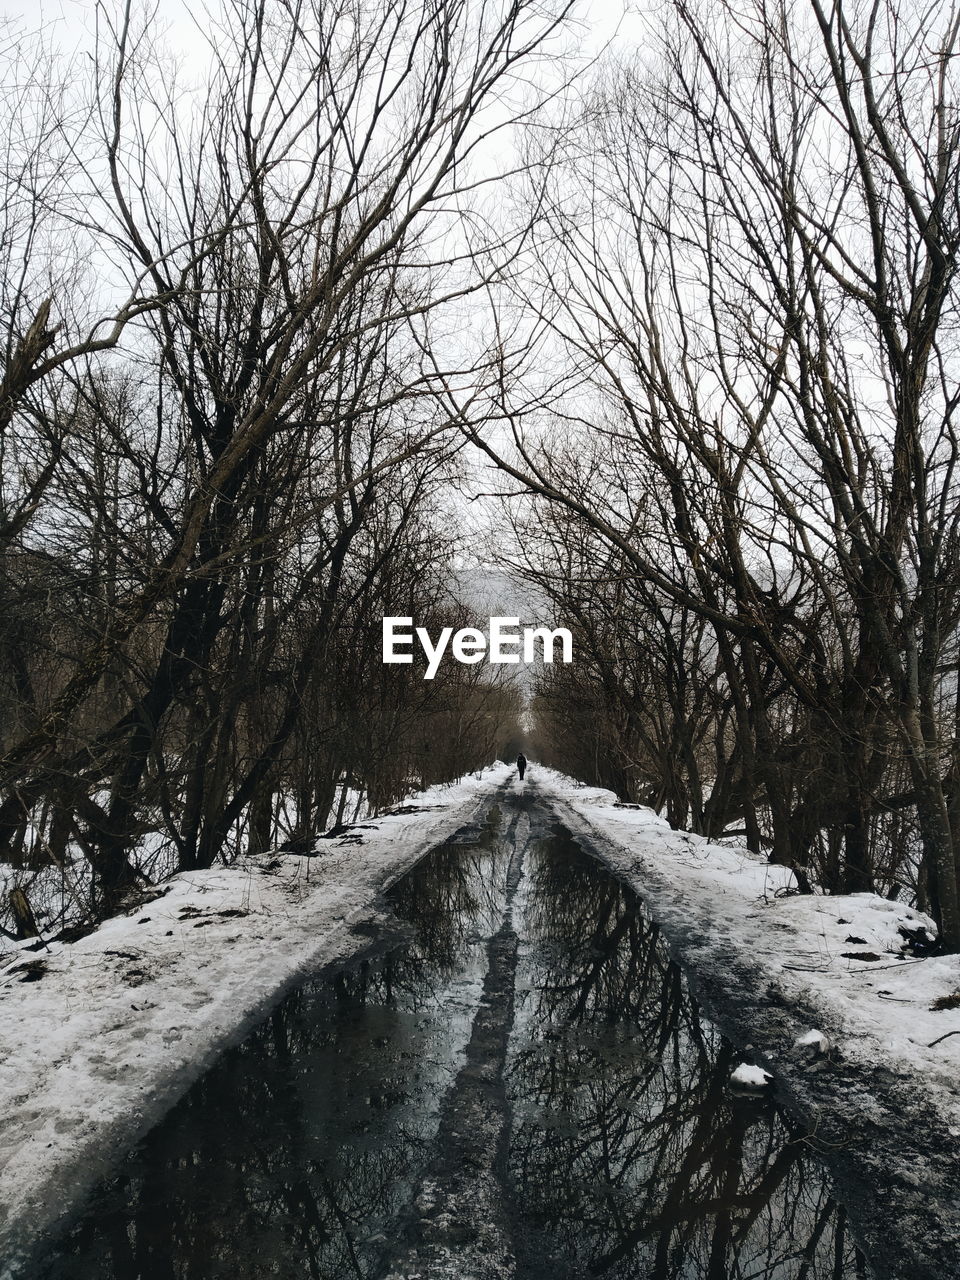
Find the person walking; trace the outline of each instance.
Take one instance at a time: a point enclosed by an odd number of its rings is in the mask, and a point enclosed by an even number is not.
[[[521,781],[523,780],[527,762],[526,758],[521,752],[517,759],[517,765],[519,777]]]

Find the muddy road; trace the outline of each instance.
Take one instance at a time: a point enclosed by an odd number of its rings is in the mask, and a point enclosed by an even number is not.
[[[531,784],[494,792],[485,819],[436,849],[389,891],[351,961],[301,986],[191,1090],[98,1193],[67,1235],[51,1242],[31,1275],[46,1280],[202,1280],[318,1277],[574,1280],[589,1276],[654,1280],[847,1280],[898,1276],[906,1258],[914,1277],[934,1274],[911,1244],[878,1253],[866,1182],[812,1130],[802,1108],[732,1090],[729,1075],[744,1055],[735,1046],[739,1016],[716,984],[699,1000],[638,897],[572,837]]]

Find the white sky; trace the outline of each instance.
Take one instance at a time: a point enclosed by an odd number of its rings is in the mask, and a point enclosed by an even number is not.
[[[657,12],[656,0],[643,0],[637,5],[628,0],[580,0],[573,12],[574,25],[563,43],[576,60],[590,61],[609,42],[624,52],[642,42],[645,16]],[[92,47],[96,22],[97,0],[0,0],[0,16],[26,32],[43,29],[47,38],[65,56]],[[198,37],[198,25],[205,36],[210,29],[210,23],[196,23],[190,15],[219,10],[219,0],[138,0],[136,8],[156,13],[157,34],[177,57],[187,78],[202,83],[208,55],[205,39]],[[488,503],[482,501],[461,510],[461,519],[472,531],[479,560],[485,558],[479,545],[481,532],[489,523]],[[502,482],[486,462],[475,457],[468,491],[500,490]],[[106,0],[108,12],[118,12],[124,0]]]
[[[94,22],[95,0],[0,0],[0,13],[29,29],[46,26],[51,35],[54,31],[63,52],[83,45],[92,33]],[[616,36],[617,42],[628,44],[641,38],[644,12],[653,13],[658,8],[656,4],[633,3],[629,0],[581,0],[575,13],[588,31],[587,40],[579,45],[585,54],[599,50],[605,42]],[[210,0],[209,6],[202,0],[189,4],[181,0],[154,0],[158,25],[168,31],[171,44],[186,54],[202,54],[202,45],[198,44],[190,12],[201,12],[207,7],[215,7],[216,0]]]

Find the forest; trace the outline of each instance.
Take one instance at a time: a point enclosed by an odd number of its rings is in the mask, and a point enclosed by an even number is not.
[[[960,950],[960,547],[957,268],[960,235],[959,11],[949,4],[675,0],[608,39],[582,6],[562,0],[281,0],[227,0],[201,17],[191,57],[175,53],[153,8],[102,0],[77,48],[10,18],[0,32],[4,48],[0,305],[0,858],[9,870],[3,928],[24,937],[33,912],[71,926],[111,915],[138,884],[301,841],[518,750],[709,838],[736,836],[816,893],[878,892],[931,913],[949,950]],[[530,621],[572,630],[574,662],[540,667],[530,690],[485,665],[383,666],[381,619],[411,615],[432,632],[474,625],[481,606],[468,584],[478,563],[505,575],[530,602]]]

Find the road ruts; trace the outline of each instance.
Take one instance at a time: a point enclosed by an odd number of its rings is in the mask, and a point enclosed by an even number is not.
[[[399,1249],[385,1259],[381,1274],[388,1280],[503,1280],[514,1275],[515,1263],[505,1189],[507,1155],[511,1117],[504,1076],[509,1038],[514,1018],[514,999],[519,940],[514,924],[513,903],[523,872],[524,854],[533,835],[542,833],[529,796],[522,792],[504,797],[506,828],[499,838],[511,850],[507,871],[505,906],[500,927],[487,944],[488,967],[463,1066],[443,1103],[434,1156],[412,1200]]]

